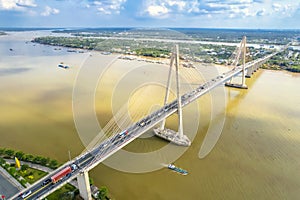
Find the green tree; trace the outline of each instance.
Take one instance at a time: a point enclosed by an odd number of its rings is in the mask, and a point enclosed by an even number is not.
[[[42,159],[44,158],[40,156],[36,156],[35,158],[34,156],[33,162],[37,164],[40,164]]]
[[[21,160],[25,154],[23,153],[25,152],[19,151],[15,153],[15,156],[19,159]]]
[[[13,175],[16,173],[16,168],[14,167],[10,167],[9,172],[12,176]]]
[[[25,171],[30,167],[26,164],[22,164],[24,165],[21,165],[21,171]]]
[[[34,156],[30,154],[25,154],[23,160],[26,161],[32,162],[34,158]]]
[[[57,167],[58,163],[56,160],[51,160],[49,166],[49,167],[53,169]]]
[[[4,168],[8,170],[10,168],[10,164],[6,163],[4,166]]]
[[[5,148],[0,148],[0,155],[4,155],[5,151]]]
[[[6,149],[5,152],[5,153],[8,157],[12,157],[14,155],[15,151],[10,149]]]
[[[89,177],[89,179],[90,185],[94,185],[94,180],[93,179]]]
[[[24,179],[23,178],[20,182],[25,188],[26,186],[27,181]]]
[[[45,166],[48,165],[49,161],[50,163],[50,158],[48,158],[42,157],[41,160],[41,164]]]
[[[0,158],[0,165],[1,165],[5,164],[5,160],[1,157]]]
[[[108,188],[104,186],[102,186],[102,188],[101,186],[99,190],[98,197],[96,197],[100,200],[104,200],[108,198],[107,195],[108,197]]]

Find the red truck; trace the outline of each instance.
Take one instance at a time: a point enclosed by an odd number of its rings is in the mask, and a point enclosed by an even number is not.
[[[51,180],[54,185],[56,183],[64,177],[72,172],[72,170],[70,166],[69,166],[65,168],[56,174],[51,177]]]

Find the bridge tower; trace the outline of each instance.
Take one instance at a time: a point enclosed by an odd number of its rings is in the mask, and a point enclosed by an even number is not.
[[[89,179],[88,171],[87,170],[82,172],[77,176],[77,178],[78,186],[80,194],[81,197],[85,200],[92,200],[90,184]]]
[[[239,68],[241,67],[239,66],[238,65],[240,60],[241,54],[242,56],[242,82],[239,84],[235,83],[231,83],[233,82],[233,77],[231,78],[229,82],[225,83],[225,86],[230,87],[232,87],[246,89],[248,88],[246,84],[245,83],[245,79],[246,73],[245,75],[246,57],[246,36],[244,36],[241,42],[239,47],[236,52],[236,56],[235,56],[233,64],[234,68],[234,69]]]
[[[179,122],[178,128],[178,132],[174,132],[176,131],[170,129],[166,129],[165,126],[166,119],[164,118],[159,128],[155,128],[154,131],[155,135],[178,145],[186,146],[190,146],[191,142],[187,136],[183,134],[183,127],[182,110],[182,106],[180,92],[179,68],[179,49],[178,45],[174,45],[174,50],[171,56],[170,65],[168,76],[167,86],[166,91],[164,102],[165,107],[167,104],[170,92],[171,81],[172,73],[172,68],[175,61],[176,81],[176,88],[177,104],[178,124]],[[171,109],[167,107],[166,107],[166,109]]]

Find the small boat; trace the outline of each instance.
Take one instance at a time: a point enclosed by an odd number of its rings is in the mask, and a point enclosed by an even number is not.
[[[67,69],[70,67],[68,66],[63,64],[59,64],[58,67],[62,68]]]
[[[188,171],[175,166],[176,165],[170,164],[168,165],[168,169],[172,170],[183,175],[187,175],[188,173]]]

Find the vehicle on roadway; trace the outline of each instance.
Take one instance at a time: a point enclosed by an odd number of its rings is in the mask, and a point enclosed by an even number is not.
[[[23,199],[29,196],[32,192],[31,190],[28,191],[20,194],[19,196]]]
[[[44,186],[52,182],[51,179],[51,178],[47,179],[42,183],[42,186]]]
[[[118,134],[118,137],[123,137],[127,135],[128,135],[128,131],[126,130]]]
[[[50,178],[52,183],[54,184],[56,183],[65,177],[69,175],[74,171],[78,169],[77,165],[75,164],[70,165],[72,166],[68,166],[63,169],[54,175]]]

